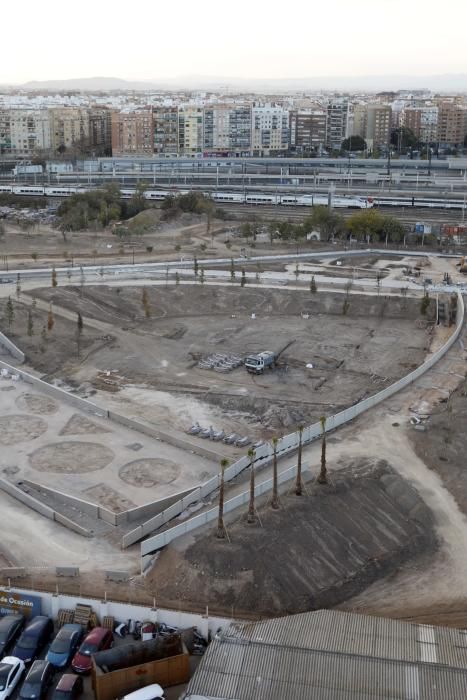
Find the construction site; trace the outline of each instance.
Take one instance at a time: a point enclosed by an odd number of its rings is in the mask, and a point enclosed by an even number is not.
[[[431,294],[421,310],[424,290],[419,271],[437,282],[460,273],[454,262],[434,258],[419,264],[396,255],[382,258],[372,253],[349,261],[337,255],[311,262],[246,264],[244,282],[238,269],[233,281],[228,265],[207,269],[205,280],[191,270],[157,278],[105,275],[55,286],[28,282],[14,301],[14,321],[8,324],[5,289],[2,301],[2,330],[27,357],[22,368],[47,384],[33,386],[10,370],[0,381],[2,518],[6,531],[1,552],[8,567],[23,567],[33,586],[57,586],[54,566],[79,566],[81,592],[101,590],[125,598],[130,579],[132,600],[146,601],[157,595],[158,604],[192,610],[212,609],[231,616],[269,615],[337,605],[376,610],[414,614],[418,605],[429,606],[406,571],[435,565],[440,590],[444,587],[439,562],[456,552],[445,548],[446,520],[464,519],[461,469],[454,474],[436,460],[428,442],[436,436],[436,415],[463,400],[458,387],[465,375],[464,347],[455,343],[432,368],[397,393],[328,434],[328,484],[319,485],[320,440],[306,438],[302,460],[304,489],[300,498],[293,492],[297,453],[295,442],[280,454],[280,510],[271,511],[267,483],[271,476],[270,442],[304,427],[347,411],[391,388],[439,352],[460,329],[450,292]],[[246,506],[226,515],[227,539],[216,539],[215,524],[203,526],[163,547],[147,544],[153,535],[217,510],[219,464],[225,459],[232,465],[242,462],[249,448],[255,451],[260,492],[254,526],[245,522]],[[247,491],[250,474],[248,458],[226,485],[226,498],[239,498]],[[397,603],[383,593],[398,573],[403,578]],[[28,536],[19,541],[9,524],[19,517]],[[121,583],[105,581],[108,568],[126,572]],[[160,516],[179,502],[185,505],[160,527]],[[460,455],[462,437],[456,433],[448,447]],[[196,499],[195,490],[214,479],[215,486]],[[58,387],[72,400],[49,393],[46,387]],[[52,310],[54,327],[40,336]],[[28,509],[28,497],[45,509]],[[0,358],[11,366],[15,364],[5,351]],[[77,582],[58,582],[72,591]],[[77,334],[77,313],[84,322]],[[31,317],[35,332],[27,332]]]

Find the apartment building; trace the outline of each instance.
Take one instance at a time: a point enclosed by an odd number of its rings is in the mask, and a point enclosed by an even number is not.
[[[11,118],[9,109],[0,109],[0,154],[11,153],[11,133],[10,124]]]
[[[268,104],[263,106],[252,106],[252,130],[251,145],[253,156],[265,156],[278,154],[287,152],[289,145],[289,114],[288,110],[282,107]]]
[[[49,110],[45,109],[13,109],[9,111],[10,117],[10,154],[18,156],[25,156],[32,157],[41,153],[50,152],[52,143],[51,134],[51,124]]]
[[[387,105],[376,104],[367,106],[365,138],[368,150],[372,151],[377,148],[389,145],[391,124],[391,107]]]
[[[203,127],[204,113],[203,107],[187,105],[180,108],[178,114],[178,138],[179,152],[189,156],[193,156],[203,151],[204,129]]]
[[[321,153],[326,141],[326,129],[327,117],[325,111],[314,110],[290,111],[290,152],[300,154]]]
[[[219,105],[204,107],[204,152],[209,153],[217,153],[241,156],[248,156],[251,151],[251,105]]]
[[[327,107],[327,120],[326,147],[330,150],[340,150],[342,143],[351,133],[351,110],[348,101],[344,99],[338,99],[330,102]]]
[[[411,130],[417,138],[423,143],[435,143],[437,140],[438,126],[438,107],[434,106],[425,106],[421,107],[411,106],[402,110],[400,120],[400,125]]]
[[[439,145],[454,146],[462,145],[467,134],[467,106],[458,103],[450,102],[441,102],[439,105],[438,118],[438,132],[437,136]]]
[[[111,155],[112,151],[111,128],[111,111],[105,107],[94,107],[88,111],[89,127],[89,149],[92,156],[106,156]]]
[[[51,131],[51,148],[54,153],[65,153],[73,148],[77,148],[86,151],[89,149],[90,142],[89,123],[89,117],[87,108],[77,108],[57,107],[49,110],[50,125]]]
[[[112,151],[112,155],[122,155],[126,154],[139,155],[152,155],[154,147],[154,126],[152,109],[148,108],[129,111],[113,112],[111,117]]]
[[[153,111],[154,135],[154,153],[159,155],[164,154],[169,154],[176,155],[179,150],[179,146],[178,125],[179,121],[178,114],[178,107],[174,106],[162,107],[155,107]]]

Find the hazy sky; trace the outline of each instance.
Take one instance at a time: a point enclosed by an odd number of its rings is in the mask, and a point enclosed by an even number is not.
[[[133,0],[23,0],[19,2],[4,0],[2,4],[0,34],[0,83],[33,80],[104,76],[146,80],[187,75],[278,78],[314,76],[393,74],[397,73],[417,75],[467,72],[466,28],[467,24],[467,0],[266,0]]]

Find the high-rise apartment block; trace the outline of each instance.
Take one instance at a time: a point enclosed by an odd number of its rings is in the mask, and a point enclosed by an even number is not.
[[[289,112],[285,108],[271,105],[258,106],[254,105],[252,109],[252,127],[251,148],[253,155],[260,156],[273,155],[287,152],[289,145]]]
[[[179,149],[178,134],[178,108],[172,106],[164,107],[163,106],[154,108],[153,113],[154,135],[154,154],[167,154],[176,155]]]
[[[154,150],[154,126],[152,109],[142,109],[130,111],[113,112],[111,119],[112,145],[112,153],[118,155],[126,154],[139,155],[151,155]]]
[[[467,106],[453,102],[442,102],[439,104],[438,119],[438,143],[444,145],[462,145],[467,134]]]
[[[334,151],[340,150],[342,143],[351,133],[351,110],[348,100],[344,99],[338,99],[329,103],[327,107],[327,119],[326,142],[326,146],[329,150]]]
[[[326,139],[326,125],[327,119],[325,111],[312,110],[290,111],[290,149],[292,153],[302,154],[302,155],[315,153],[319,154],[323,149]]]

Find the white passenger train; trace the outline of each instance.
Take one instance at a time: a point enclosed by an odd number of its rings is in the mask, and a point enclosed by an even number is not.
[[[422,207],[442,209],[455,209],[462,210],[466,208],[464,200],[409,196],[379,196],[374,198],[362,196],[346,196],[338,195],[332,197],[332,204],[333,208],[366,209],[374,206],[385,207]],[[328,195],[324,193],[316,194],[280,194],[253,192],[248,193],[219,191],[202,193],[217,203],[224,203],[258,205],[307,206],[328,205]],[[0,185],[0,193],[6,193],[25,196],[41,196],[63,198],[79,193],[83,193],[95,188],[83,187],[22,185],[15,184],[11,185]],[[149,200],[163,200],[167,197],[187,194],[193,190],[148,190],[144,190],[144,197]],[[125,199],[131,198],[135,194],[135,189],[121,189],[121,196]]]

